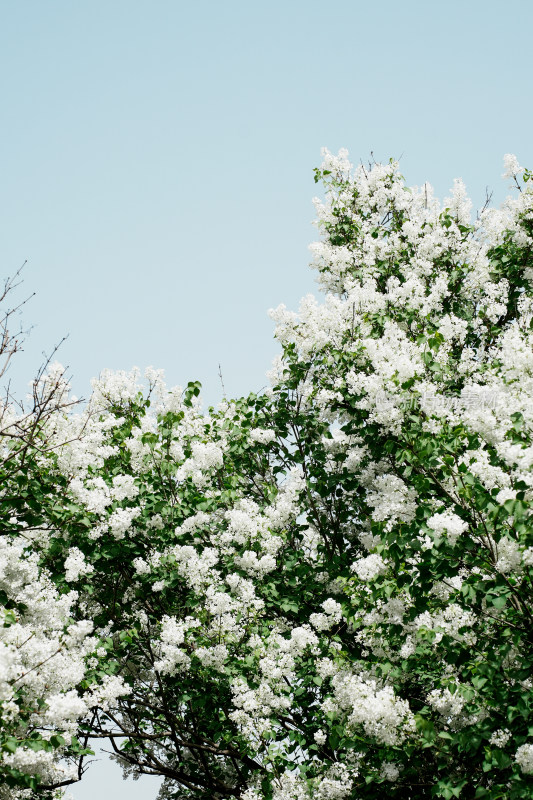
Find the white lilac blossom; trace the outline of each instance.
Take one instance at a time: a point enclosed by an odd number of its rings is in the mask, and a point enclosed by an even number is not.
[[[503,748],[510,740],[512,735],[510,731],[506,729],[499,729],[492,733],[489,742],[492,745],[499,748]]]
[[[78,580],[80,576],[86,575],[94,571],[94,565],[86,563],[84,555],[77,547],[69,548],[69,553],[65,561],[64,567],[65,569],[65,578],[67,582],[74,582]]]
[[[515,753],[515,760],[524,774],[533,774],[533,744],[527,743],[520,746]]]
[[[513,178],[524,170],[520,165],[515,155],[511,154],[506,154],[504,157],[504,166],[505,170],[502,177],[511,177]]]
[[[381,768],[381,776],[386,780],[395,783],[400,775],[400,771],[397,766],[394,762],[385,762]]]
[[[468,528],[468,524],[454,513],[449,511],[432,515],[427,521],[427,525],[433,533],[439,536],[446,535],[447,539],[452,547],[456,544],[458,538]]]
[[[361,580],[367,582],[375,579],[387,570],[387,566],[382,557],[378,554],[374,553],[359,559],[352,564],[351,568]]]

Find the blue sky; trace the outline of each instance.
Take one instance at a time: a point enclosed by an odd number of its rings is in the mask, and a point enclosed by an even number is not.
[[[342,0],[287,0],[185,3],[178,0],[94,0],[74,3],[68,0],[0,2],[0,86],[3,146],[0,152],[0,263],[6,276],[27,259],[24,289],[37,295],[24,310],[24,324],[34,326],[24,353],[12,367],[13,386],[21,393],[47,350],[68,333],[58,359],[70,366],[76,393],[87,396],[90,378],[104,368],[163,367],[171,384],[200,379],[208,404],[220,400],[219,363],[228,395],[260,389],[276,348],[266,310],[282,302],[294,308],[302,295],[317,290],[308,263],[308,245],[313,239],[313,167],[320,163],[320,147],[347,147],[353,159],[401,157],[402,170],[410,185],[430,181],[443,197],[456,177],[463,177],[476,205],[483,204],[486,186],[494,190],[494,203],[502,201],[507,189],[501,178],[503,153],[514,152],[525,165],[533,166],[531,37],[533,5],[522,0],[449,0],[445,3]],[[152,800],[157,791],[148,778],[125,788],[108,766],[92,768],[87,785],[73,791],[76,800],[117,798]]]

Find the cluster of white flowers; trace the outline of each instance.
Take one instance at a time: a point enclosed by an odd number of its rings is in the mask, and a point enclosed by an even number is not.
[[[274,430],[262,429],[256,428],[251,430],[249,434],[251,441],[257,443],[266,444],[275,440],[276,436]]]
[[[449,688],[432,690],[427,697],[427,703],[436,710],[449,722],[454,718],[460,716],[467,700],[457,691],[451,692]]]
[[[413,519],[416,511],[416,493],[410,488],[398,477],[394,475],[387,474],[376,476],[367,497],[368,503],[373,509],[372,518],[377,521],[387,521],[387,527],[391,527],[398,521],[408,522]]]
[[[54,732],[62,734],[67,746],[77,730],[78,723],[94,705],[105,703],[107,698],[115,699],[127,691],[122,678],[114,677],[107,686],[105,682],[97,689],[98,697],[91,691],[81,693],[78,687],[86,677],[88,656],[93,656],[98,644],[93,634],[93,623],[88,620],[73,622],[71,617],[77,593],[59,594],[47,573],[38,567],[38,553],[27,554],[20,540],[3,537],[0,541],[0,590],[24,610],[10,611],[0,608],[5,623],[0,627],[0,698],[3,722],[11,733],[22,741],[34,731],[49,739]],[[21,745],[14,752],[2,751],[0,762],[51,783],[76,778],[78,770],[62,761],[63,748],[52,751],[39,750],[29,745]],[[67,580],[76,580],[80,575],[92,571],[79,550],[71,548],[66,564]],[[12,798],[18,797],[17,791],[13,790]]]
[[[476,636],[472,629],[476,622],[476,617],[472,612],[463,608],[456,603],[448,603],[443,610],[432,613],[428,611],[424,612],[416,617],[414,621],[414,625],[417,630],[423,628],[435,632],[434,643],[438,644],[445,634],[456,640],[460,640],[473,645],[476,641]]]
[[[206,484],[206,473],[221,466],[223,462],[223,451],[221,447],[213,442],[201,443],[203,442],[194,442],[192,445],[192,454],[183,464],[179,469],[176,476],[180,480],[185,480],[190,477],[196,486],[202,486]]]
[[[533,744],[526,743],[520,746],[517,750],[515,755],[515,759],[523,773],[528,774],[533,774]]]
[[[494,732],[491,735],[489,742],[492,745],[499,748],[503,748],[508,743],[512,736],[510,731],[506,729],[499,729]]]
[[[171,675],[177,672],[187,670],[190,664],[190,658],[185,650],[182,646],[185,641],[187,632],[192,628],[200,626],[200,622],[196,619],[189,617],[182,621],[179,621],[175,618],[166,617],[162,620],[161,631],[161,658],[155,662],[154,667],[157,671]]]
[[[382,557],[379,554],[373,553],[365,557],[360,558],[353,563],[351,568],[361,580],[366,582],[374,580],[380,575],[384,574],[387,570],[387,566]]]
[[[66,559],[64,564],[65,572],[65,577],[68,582],[74,582],[78,580],[80,576],[88,574],[94,571],[94,566],[86,562],[84,554],[76,547],[69,548],[69,554]]]
[[[428,528],[437,536],[446,535],[447,539],[451,546],[455,545],[460,535],[467,530],[468,524],[461,519],[454,513],[449,511],[445,511],[431,516],[427,521]]]
[[[332,678],[333,698],[326,699],[321,708],[326,712],[342,713],[347,730],[351,731],[361,726],[367,735],[373,737],[382,744],[395,745],[404,740],[415,728],[414,716],[410,710],[408,702],[395,696],[393,689],[389,686],[379,687],[374,679],[368,679],[359,675],[340,672]]]
[[[319,631],[324,630],[328,630],[338,623],[342,618],[342,608],[340,604],[332,598],[329,598],[322,603],[322,608],[324,609],[324,613],[314,613],[310,615],[310,621],[312,626]]]

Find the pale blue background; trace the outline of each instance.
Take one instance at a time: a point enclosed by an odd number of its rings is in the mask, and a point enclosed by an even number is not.
[[[69,333],[59,357],[71,367],[76,392],[87,395],[89,379],[104,367],[129,368],[134,364],[164,367],[171,384],[201,379],[208,403],[220,400],[219,362],[229,395],[260,389],[275,350],[266,309],[282,301],[294,308],[302,295],[315,289],[306,247],[313,238],[313,167],[320,163],[320,147],[348,147],[353,159],[400,157],[408,183],[432,182],[440,195],[446,194],[455,176],[462,176],[479,206],[489,184],[498,203],[507,191],[501,176],[503,153],[514,152],[522,162],[533,166],[531,94],[533,6],[528,0],[467,0],[392,2],[285,0],[187,3],[176,0],[0,1],[0,96],[2,143],[0,154],[0,262],[4,276],[28,259],[25,289],[38,292],[23,318],[35,326],[25,353],[12,370],[13,383],[20,391],[38,366],[41,352]],[[77,800],[153,799],[157,791],[152,780],[122,785],[119,773],[106,765],[92,768],[85,784],[72,791]]]

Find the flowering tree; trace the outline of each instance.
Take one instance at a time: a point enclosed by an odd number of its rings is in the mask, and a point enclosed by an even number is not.
[[[321,241],[312,248],[324,299],[305,298],[297,315],[281,307],[273,312],[283,353],[273,368],[271,390],[200,413],[198,383],[167,392],[158,373],[150,371],[145,392],[136,373],[103,373],[83,414],[58,415],[45,427],[56,500],[47,504],[48,534],[34,545],[60,599],[72,596],[71,614],[93,621],[98,654],[86,658],[88,681],[124,680],[76,716],[79,737],[106,737],[126,771],[164,776],[161,798],[239,798],[243,800],[335,800],[390,797],[529,798],[533,789],[532,642],[533,334],[533,196],[530,173],[506,156],[506,169],[519,191],[499,210],[484,210],[473,224],[463,184],[456,180],[452,196],[440,207],[428,187],[406,189],[396,163],[352,169],[343,150],[337,158],[328,153],[315,177],[326,184],[325,202],[316,201]]]

